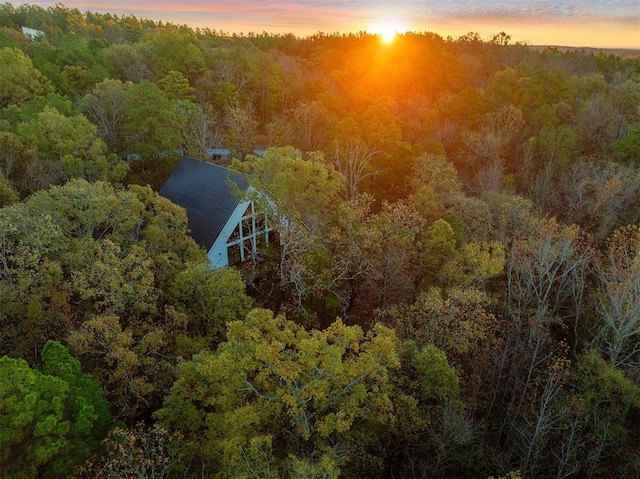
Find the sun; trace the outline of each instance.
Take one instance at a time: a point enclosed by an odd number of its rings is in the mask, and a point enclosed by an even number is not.
[[[387,30],[389,31],[385,31],[381,32],[381,39],[386,43],[392,43],[396,35],[396,31]]]
[[[372,32],[379,35],[382,41],[386,43],[392,43],[394,40],[397,34],[401,34],[406,32],[406,28],[400,22],[389,20],[377,24],[372,28]]]

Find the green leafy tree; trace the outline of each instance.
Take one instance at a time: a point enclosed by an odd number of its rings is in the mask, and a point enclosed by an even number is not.
[[[5,23],[6,26],[0,27],[0,48],[6,48],[4,47],[15,48],[25,52],[28,47],[30,42],[29,38],[20,31],[14,28],[7,27]]]
[[[362,278],[362,287],[358,294],[362,293],[366,297],[370,307],[378,308],[384,308],[411,300],[415,292],[415,286],[419,277],[420,252],[418,242],[418,237],[424,224],[416,210],[410,205],[402,201],[398,201],[394,203],[383,203],[381,211],[368,219],[365,223],[365,227],[373,230],[366,233],[368,242],[363,245],[362,257],[367,257],[372,267],[373,274]]]
[[[151,68],[156,78],[163,78],[172,71],[177,71],[194,82],[196,77],[206,70],[206,60],[202,49],[195,36],[194,32],[189,29],[179,28],[169,26],[158,31],[151,32],[143,37],[143,41],[150,46],[151,62]]]
[[[19,123],[32,121],[41,113],[46,109],[50,108],[67,117],[78,115],[78,111],[74,107],[73,102],[67,97],[58,93],[51,93],[45,96],[39,96],[32,99],[23,106],[19,108],[12,106],[5,110],[6,118],[11,122],[13,126],[17,126]]]
[[[56,41],[55,58],[55,66],[60,69],[57,78],[52,78],[57,90],[71,98],[77,95],[81,96],[91,90],[96,81],[108,75],[108,71],[104,68],[97,64],[96,53],[91,40],[80,35],[70,32]],[[73,16],[70,21],[76,23],[80,22],[86,25],[81,13],[77,12],[78,16]]]
[[[441,273],[441,280],[442,284],[453,285],[472,285],[482,288],[487,281],[498,276],[503,272],[505,264],[505,251],[503,245],[499,242],[473,242],[465,243],[445,264]]]
[[[497,237],[494,223],[488,203],[481,199],[464,195],[456,195],[450,199],[448,210],[443,216],[444,219],[460,225],[462,229],[460,239],[475,242],[492,241]]]
[[[177,132],[179,126],[171,100],[165,94],[160,88],[153,83],[146,81],[130,86],[125,92],[125,98],[124,105],[126,118],[124,124],[125,131],[130,138],[128,153],[142,155],[143,158],[153,158],[164,152],[170,152],[178,142]]]
[[[457,244],[455,231],[449,223],[443,219],[439,219],[434,223],[428,227],[424,233],[421,243],[423,248],[421,271],[422,275],[422,288],[438,284],[440,272],[448,260],[455,255],[457,248]]]
[[[0,353],[32,359],[37,354],[48,335],[55,335],[65,327],[68,311],[63,302],[55,315],[50,315],[49,302],[61,291],[54,286],[60,283],[62,273],[60,265],[52,256],[60,255],[64,250],[64,235],[53,219],[47,215],[32,216],[22,203],[0,209],[0,300],[2,308],[0,335]]]
[[[329,295],[338,301],[341,313],[344,317],[359,324],[368,324],[374,310],[411,300],[415,292],[415,286],[418,275],[419,251],[416,240],[418,233],[423,229],[423,222],[415,209],[405,202],[383,203],[382,210],[376,213],[371,212],[373,199],[370,195],[362,195],[339,205],[327,240],[329,257],[323,269]]]
[[[333,130],[330,146],[330,156],[338,171],[345,177],[345,197],[349,199],[354,198],[357,193],[375,191],[379,197],[390,197],[397,198],[397,192],[393,192],[403,181],[403,175],[406,170],[407,148],[402,142],[402,133],[396,117],[389,108],[381,104],[371,104],[360,117],[349,116],[337,122]]]
[[[93,181],[98,180],[121,181],[129,167],[124,163],[119,162],[115,155],[109,153],[105,144],[96,134],[96,127],[82,115],[75,115],[68,117],[51,107],[45,107],[43,111],[37,115],[31,120],[18,125],[18,134],[23,143],[36,147],[38,161],[44,164],[50,164],[50,176],[39,179],[42,187],[66,178],[81,177]]]
[[[130,245],[134,239],[141,222],[141,216],[144,208],[132,193],[122,190],[118,190],[108,183],[102,182],[90,183],[85,180],[72,180],[61,186],[55,186],[47,190],[40,191],[28,199],[26,206],[35,215],[48,215],[53,218],[65,235],[71,238],[88,239],[97,239],[105,237],[106,232],[110,239],[120,244],[128,240],[126,244]]]
[[[319,467],[323,462],[330,470],[353,459],[349,454],[350,443],[343,441],[345,433],[357,427],[362,421],[387,422],[393,412],[389,386],[391,370],[399,366],[395,336],[391,330],[378,326],[366,335],[359,327],[345,325],[338,320],[324,331],[308,331],[282,317],[274,317],[269,310],[253,310],[243,322],[231,322],[227,339],[214,354],[205,350],[181,366],[177,381],[158,416],[162,424],[183,434],[190,443],[190,451],[219,477],[235,477],[247,475],[252,469],[269,470],[278,475],[287,474],[299,461]],[[260,462],[254,462],[261,452],[265,453]],[[341,459],[331,452],[343,451]]]
[[[178,309],[186,314],[189,323],[187,328],[191,336],[205,341],[209,344],[217,344],[223,339],[230,322],[240,320],[246,316],[252,304],[251,300],[245,293],[245,286],[238,270],[227,268],[212,270],[208,264],[201,263],[192,265],[176,276],[172,289]]]
[[[578,447],[573,450],[576,456],[573,460],[577,462],[578,470],[583,471],[584,477],[634,477],[640,470],[640,466],[637,461],[638,453],[638,443],[632,439],[638,436],[631,412],[640,406],[640,389],[637,383],[629,379],[619,370],[600,357],[592,350],[588,350],[580,357],[572,376],[572,391],[574,395],[570,400],[571,411],[578,419],[579,428]]]
[[[102,182],[91,184],[83,180],[72,180],[61,186],[38,192],[26,201],[0,210],[0,300],[3,304],[0,334],[1,353],[33,359],[39,355],[40,345],[48,338],[64,340],[90,371],[102,380],[115,407],[129,419],[141,414],[160,400],[172,382],[178,347],[176,337],[185,333],[186,319],[175,309],[170,287],[176,276],[191,263],[205,262],[206,256],[188,235],[185,211],[146,187],[132,186],[126,191]]]
[[[616,141],[614,145],[617,156],[622,159],[627,160],[634,160],[638,161],[640,158],[640,125],[634,125],[624,137]]]
[[[82,361],[94,365],[92,371],[99,379],[109,393],[111,404],[121,420],[134,420],[158,405],[174,378],[174,370],[173,357],[167,323],[175,328],[178,325],[168,322],[175,317],[159,318],[156,324],[129,324],[113,314],[97,314],[86,320],[68,336],[70,346]]]
[[[0,455],[2,475],[9,478],[44,478],[69,477],[89,454],[97,449],[99,442],[106,434],[110,418],[107,402],[99,383],[89,376],[81,372],[80,363],[59,343],[50,340],[44,347],[42,357],[43,361],[42,370],[31,369],[23,359],[0,358]]]
[[[411,202],[426,220],[435,221],[445,213],[445,204],[449,200],[462,192],[462,184],[459,179],[455,166],[443,155],[423,154],[414,160],[411,185],[413,193],[410,197]]]
[[[378,448],[378,454],[386,455],[386,468],[393,476],[404,477],[415,475],[423,477],[450,477],[455,476],[470,477],[478,472],[478,462],[471,468],[476,452],[473,446],[473,426],[466,416],[465,408],[460,399],[460,382],[457,371],[449,362],[444,352],[433,345],[419,346],[412,341],[404,341],[400,350],[401,367],[394,376],[394,387],[395,419],[391,427],[383,430],[376,430],[378,436],[371,439]],[[368,475],[366,468],[352,475],[358,477]]]
[[[149,44],[139,42],[134,44],[124,43],[112,43],[105,47],[101,52],[107,67],[111,73],[110,77],[125,82],[131,82],[138,83],[144,80],[153,80],[153,74],[150,68],[150,63],[151,49]]]
[[[31,192],[29,177],[29,173],[36,156],[35,148],[22,143],[16,134],[8,131],[0,131],[0,170],[7,179],[11,181],[20,192]]]
[[[189,81],[181,72],[175,71],[169,71],[166,76],[159,80],[158,79],[157,85],[170,99],[191,101],[195,100],[195,89],[189,85]]]
[[[539,405],[541,414],[533,421],[529,421],[521,430],[530,430],[525,444],[531,444],[531,439],[541,441],[527,457],[538,457],[537,475],[556,475],[560,477],[634,477],[640,470],[637,460],[638,454],[637,435],[632,412],[639,406],[640,390],[636,382],[630,379],[591,349],[587,349],[578,356],[574,366],[569,370],[565,367],[555,368],[555,376],[563,375],[555,392],[551,393],[547,383],[541,390]],[[534,472],[528,464],[522,463],[522,470]]]
[[[80,270],[75,273],[71,280],[71,287],[76,297],[78,310],[93,310],[102,313],[125,316],[132,321],[155,315],[158,302],[157,292],[153,270],[153,261],[148,255],[142,246],[136,245],[125,251],[117,244],[108,239],[93,243],[93,251],[88,251],[92,263],[83,265]]]
[[[259,194],[251,197],[256,200],[279,235],[279,252],[275,260],[277,277],[287,297],[285,301],[302,311],[306,299],[324,291],[324,280],[322,259],[326,257],[326,249],[320,240],[329,233],[329,228],[337,207],[342,201],[340,195],[343,185],[343,177],[318,153],[311,153],[305,157],[292,147],[268,149],[264,156],[248,155],[245,162],[235,162],[233,166],[250,175],[252,185]]]
[[[135,240],[141,240],[149,256],[153,260],[154,276],[158,285],[160,299],[166,298],[169,294],[170,286],[177,274],[184,270],[187,264],[191,263],[206,262],[206,254],[188,234],[188,224],[185,210],[160,195],[147,186],[130,185],[129,190],[143,206],[141,224],[145,226],[142,230],[136,230]]]
[[[183,125],[177,111],[177,103],[169,98],[156,84],[145,80],[126,89],[124,99],[124,107],[125,117],[123,128],[127,142],[124,153],[134,159],[139,161],[134,164],[142,175],[138,182],[145,184],[152,184],[159,188],[173,166],[172,158],[177,157],[177,146],[181,144],[181,137],[180,133]],[[152,164],[153,168],[149,169]]]
[[[491,302],[487,294],[473,287],[443,289],[435,288],[419,293],[413,303],[406,305],[402,304],[379,312],[378,317],[387,325],[394,328],[400,338],[414,342],[418,349],[431,344],[445,353],[450,364],[455,367],[460,378],[460,385],[465,403],[470,407],[482,407],[482,402],[491,390],[486,386],[494,370],[501,346],[501,325],[491,309]]]
[[[0,63],[4,66],[0,74],[0,109],[5,108],[12,104],[20,106],[36,96],[45,95],[53,90],[46,79],[33,65],[31,59],[18,49],[5,47],[0,50]]]
[[[10,205],[18,201],[19,197],[18,194],[12,186],[8,179],[0,172],[0,208]]]
[[[301,152],[291,147],[269,148],[264,156],[249,155],[244,162],[233,165],[250,174],[254,185],[264,191],[274,203],[274,215],[281,211],[280,216],[294,222],[304,223],[310,228],[319,229],[326,225],[338,199],[341,188],[341,175],[318,153],[303,156]]]

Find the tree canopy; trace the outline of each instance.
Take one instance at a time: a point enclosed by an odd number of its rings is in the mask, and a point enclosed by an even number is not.
[[[110,13],[84,12],[59,4],[49,7],[0,3],[0,458],[0,477],[244,477],[623,478],[640,476],[639,222],[640,218],[640,56],[637,51],[608,51],[515,44],[504,30],[485,39],[475,32],[448,39],[427,31],[399,33],[390,45],[371,33],[296,35],[263,33],[236,34]],[[186,211],[158,193],[183,154],[246,174],[255,222],[271,227],[248,262],[212,271],[204,251],[191,239]],[[22,26],[42,31],[33,38],[22,33]]]

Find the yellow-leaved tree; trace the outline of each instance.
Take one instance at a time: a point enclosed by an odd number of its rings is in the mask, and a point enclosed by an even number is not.
[[[268,310],[257,309],[249,313],[246,320],[230,323],[227,340],[214,352],[204,351],[182,364],[177,380],[158,415],[161,425],[183,434],[190,444],[189,452],[203,467],[204,476],[216,472],[216,477],[244,477],[250,470],[268,472],[279,477],[292,470],[325,477],[337,477],[339,468],[349,464],[351,443],[347,437],[365,421],[380,423],[389,422],[393,415],[391,371],[399,367],[398,342],[392,330],[379,325],[366,334],[357,326],[346,326],[339,319],[324,331],[310,331]]]

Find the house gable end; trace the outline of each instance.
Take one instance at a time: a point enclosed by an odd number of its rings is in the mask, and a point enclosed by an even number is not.
[[[191,235],[200,246],[209,251],[240,203],[235,186],[239,192],[247,191],[248,183],[241,174],[213,164],[183,156],[181,160],[160,191],[161,195],[186,209]]]
[[[245,211],[251,204],[251,202],[247,201],[237,205],[211,247],[208,252],[208,257],[211,264],[214,269],[220,267],[229,266],[227,245],[233,233],[241,222]]]

